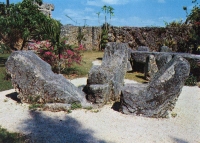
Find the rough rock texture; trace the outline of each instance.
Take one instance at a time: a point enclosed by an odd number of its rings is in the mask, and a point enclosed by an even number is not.
[[[107,102],[112,100],[115,101],[119,100],[122,86],[123,86],[124,81],[124,77],[127,69],[128,55],[128,49],[127,44],[117,43],[108,43],[105,49],[103,58],[101,66],[93,66],[89,72],[86,88],[85,86],[84,90],[87,95],[87,99],[92,102],[100,105],[104,105]]]
[[[80,26],[64,25],[61,30],[61,36],[66,38],[68,39],[67,42],[69,45],[77,45],[82,44],[86,50],[99,50],[100,48],[101,30],[102,32],[101,27],[96,27]],[[80,34],[81,34],[83,37],[83,38],[80,44],[77,38]]]
[[[40,5],[35,2],[34,4],[37,5],[40,11],[47,16],[51,17],[51,12],[54,11],[55,6],[52,4],[44,3],[41,5]]]
[[[148,51],[149,53],[149,50],[150,52],[149,47],[145,46],[139,46],[137,49],[137,51]]]
[[[149,80],[153,78],[155,74],[158,70],[157,64],[154,56],[153,55],[149,55],[149,57],[147,57],[145,67],[145,77],[148,81]]]
[[[200,55],[197,55],[185,53],[166,52],[155,52],[139,51],[132,51],[131,54],[131,58],[133,62],[132,63],[133,70],[136,71],[144,72],[144,68],[146,63],[146,60],[149,55],[154,55],[154,56],[156,60],[157,65],[158,63],[158,69],[159,69],[171,59],[172,57],[177,56],[181,56],[187,60],[189,61],[193,61],[193,63],[196,63],[199,67],[200,69],[200,65],[197,63],[200,63]],[[200,75],[196,75],[199,76],[200,76]],[[191,74],[193,74],[192,72]]]
[[[175,52],[190,52],[189,45],[188,41],[187,41],[190,36],[190,31],[191,27],[170,28],[156,27],[117,27],[111,26],[110,28],[109,26],[108,37],[108,42],[128,43],[129,47],[132,49],[137,50],[135,49],[139,46],[145,46],[149,47],[150,51],[156,51],[158,52],[160,47],[164,45],[166,45]],[[80,26],[80,27],[69,25],[64,25],[61,31],[62,35],[68,36],[68,40],[69,44],[74,45],[78,45],[78,42],[77,37],[79,32],[78,28],[81,28],[82,33],[84,36],[82,43],[86,49],[92,50],[93,48],[97,50],[99,50],[100,37],[101,33],[100,27],[96,27]]]
[[[6,68],[8,73],[11,74],[12,79],[12,83],[15,89],[17,89],[19,93],[18,98],[23,102],[32,103],[52,103],[51,107],[48,105],[49,108],[54,109],[53,104],[55,103],[59,103],[61,104],[56,104],[55,107],[62,108],[69,108],[71,107],[66,104],[79,103],[83,106],[87,106],[87,102],[85,98],[85,94],[80,90],[76,87],[64,77],[61,75],[56,74],[52,72],[51,67],[50,65],[41,59],[34,53],[31,51],[16,51],[11,54],[6,63]]]
[[[165,46],[161,46],[163,47],[160,47],[159,52],[172,52],[169,47]]]
[[[162,55],[158,55],[156,59],[156,62],[158,69],[162,69],[160,68],[162,67],[166,64],[172,59],[172,55],[168,54],[164,54]]]
[[[189,74],[190,70],[190,65],[187,60],[179,56],[176,56],[168,63],[160,69],[154,77],[149,83],[148,85],[143,85],[139,84],[133,85],[135,84],[130,84],[126,86],[122,89],[121,100],[120,98],[121,106],[121,112],[127,114],[141,115],[149,117],[167,117],[168,115],[168,111],[173,109],[178,98],[180,94],[185,81]]]

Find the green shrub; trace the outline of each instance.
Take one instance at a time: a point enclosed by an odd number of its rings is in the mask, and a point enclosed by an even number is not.
[[[185,85],[190,86],[195,86],[197,83],[197,77],[191,74],[192,75],[188,75],[190,76],[186,79],[185,84]]]
[[[29,106],[29,110],[34,110],[38,108],[41,108],[45,105],[41,104],[32,104]]]
[[[24,143],[26,139],[22,134],[16,133],[11,133],[9,132],[5,129],[0,126],[0,143]]]
[[[5,64],[6,61],[9,55],[10,54],[0,54],[0,91],[8,90],[13,88],[12,85],[11,81],[10,80],[10,76],[6,73]]]
[[[82,108],[82,105],[79,103],[75,102],[71,104],[71,110],[76,110],[74,109]]]

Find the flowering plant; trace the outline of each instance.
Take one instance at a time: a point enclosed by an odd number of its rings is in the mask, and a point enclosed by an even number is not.
[[[35,51],[41,58],[52,66],[52,68],[55,72],[58,71],[60,72],[61,71],[66,68],[71,67],[73,63],[75,63],[80,64],[82,59],[81,55],[81,51],[85,50],[84,49],[82,45],[79,45],[79,47],[74,47],[67,44],[66,45],[66,40],[62,41],[59,47],[53,47],[51,43],[47,40],[45,41],[33,41],[33,43],[29,43],[29,49],[31,49]]]

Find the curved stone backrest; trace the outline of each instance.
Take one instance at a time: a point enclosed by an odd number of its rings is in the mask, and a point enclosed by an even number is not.
[[[85,86],[84,90],[87,95],[87,99],[94,103],[99,104],[104,104],[109,100],[119,100],[121,91],[121,87],[123,86],[125,73],[126,73],[128,58],[128,45],[123,43],[119,43],[111,42],[112,43],[108,43],[105,49],[102,64],[101,66],[93,66],[89,72],[86,88]]]
[[[35,103],[56,103],[71,104],[77,102],[85,106],[88,104],[85,98],[85,94],[79,89],[70,82],[63,76],[62,75],[53,73],[51,69],[51,66],[40,58],[34,53],[31,51],[16,51],[11,54],[6,63],[6,69],[9,74],[11,74],[12,79],[12,83],[15,89],[17,89],[19,92],[18,98],[20,98],[22,102]]]
[[[180,94],[181,90],[184,85],[184,83],[189,74],[190,70],[190,65],[187,60],[179,56],[175,56],[175,57],[158,71],[154,77],[149,83],[146,90],[147,90],[146,97],[149,98],[148,100],[154,99],[155,97],[159,97],[160,100],[157,102],[162,103],[168,98],[173,97],[174,97]]]
[[[175,56],[171,61],[166,64],[158,71],[150,82],[146,86],[144,85],[136,85],[134,84],[123,87],[120,101],[121,103],[121,111],[126,114],[132,114],[139,115],[141,114],[145,116],[152,117],[164,117],[168,116],[168,111],[173,109],[177,100],[177,99],[180,94],[185,81],[188,76],[190,72],[190,65],[187,60],[179,56]]]

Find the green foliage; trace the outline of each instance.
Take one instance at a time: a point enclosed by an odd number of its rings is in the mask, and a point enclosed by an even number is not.
[[[163,21],[165,22],[165,26],[168,28],[173,28],[171,27],[179,28],[183,26],[185,26],[185,25],[182,20],[176,20],[178,21],[174,21],[167,23],[169,22]]]
[[[36,110],[38,108],[43,108],[45,106],[42,104],[34,104],[36,103],[32,104],[29,106],[29,110]]]
[[[6,61],[9,55],[10,54],[0,54],[0,91],[8,90],[13,88],[12,85],[12,84],[6,73],[5,64]]]
[[[105,29],[102,30],[101,39],[101,44],[100,42],[101,46],[101,50],[105,49],[106,45],[108,42],[108,31]]]
[[[11,133],[9,132],[5,129],[0,126],[0,143],[24,143],[26,139],[25,136],[21,135],[23,134],[15,133]]]
[[[198,0],[192,0],[192,4],[193,3],[195,4],[193,8],[192,9],[190,14],[188,14],[187,7],[183,7],[183,10],[185,10],[187,15],[187,18],[185,23],[186,23],[192,26],[191,34],[190,38],[190,42],[193,47],[193,53],[197,54],[198,52],[199,54],[198,50],[197,50],[200,44],[200,6],[197,1]]]
[[[193,59],[188,59],[188,61],[190,64],[190,74],[186,81],[185,80],[185,85],[192,86],[193,86],[197,85],[198,77],[200,76],[199,69],[200,71],[198,64],[196,63],[198,62]]]
[[[10,53],[11,51],[9,47],[4,44],[0,44],[0,53],[2,54],[6,53]]]
[[[57,21],[50,18],[45,15],[40,11],[39,10],[38,6],[33,3],[34,0],[24,0],[20,3],[14,4],[10,4],[7,8],[4,4],[2,7],[4,8],[0,14],[0,30],[1,28],[0,38],[6,46],[10,47],[11,49],[16,50],[16,45],[20,40],[22,41],[21,50],[25,47],[27,42],[31,39],[38,40],[42,40],[51,39],[51,40],[53,44],[57,44],[59,37],[61,24]],[[42,5],[42,0],[35,1]]]
[[[83,108],[87,110],[92,110],[94,108],[90,106],[88,107]]]
[[[81,27],[78,28],[78,32],[77,39],[80,46],[82,44],[82,40],[86,40],[84,38],[84,33],[83,35]]]
[[[114,16],[114,8],[110,7],[112,6],[107,6],[105,5],[101,8],[102,10],[103,12],[104,10],[105,18],[105,25],[104,30],[108,30],[108,25],[106,17],[107,14],[109,14],[110,18],[111,21],[111,17]],[[99,18],[99,13],[98,16]]]
[[[76,110],[74,109],[82,108],[81,104],[76,102],[75,102],[71,104],[71,110]]]
[[[197,83],[197,77],[191,74],[192,75],[188,75],[190,76],[186,79],[185,84],[185,85],[190,86],[195,86]]]

